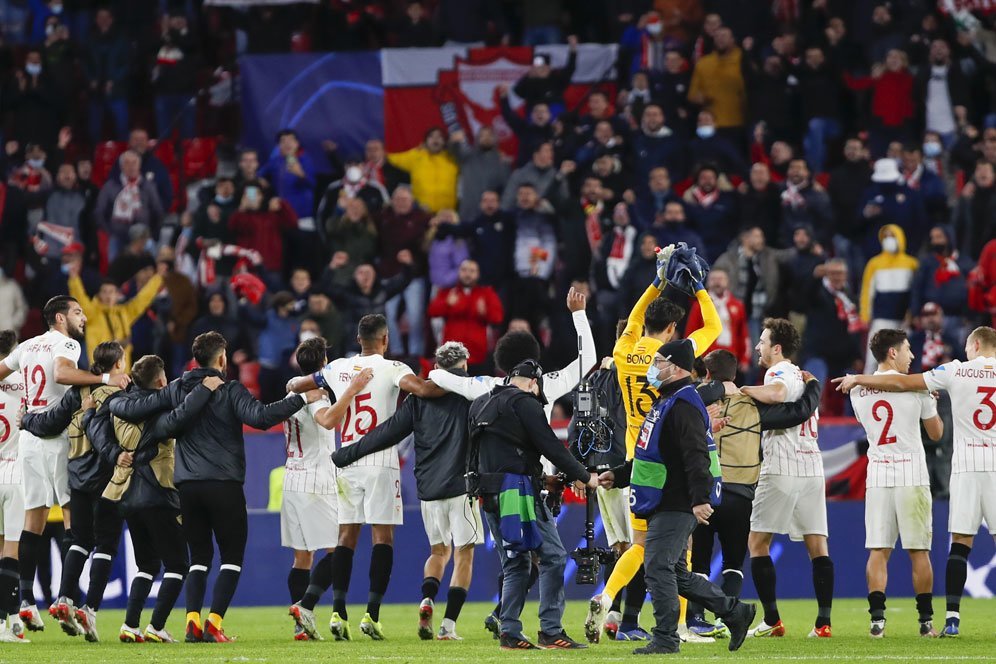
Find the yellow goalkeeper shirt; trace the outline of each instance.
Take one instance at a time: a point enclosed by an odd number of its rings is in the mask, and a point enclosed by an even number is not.
[[[644,324],[646,310],[650,303],[660,295],[660,291],[651,284],[640,298],[630,313],[625,330],[616,342],[613,351],[613,358],[617,371],[627,418],[626,448],[628,460],[633,458],[637,439],[645,418],[658,395],[658,391],[648,383],[646,374],[655,354],[663,344],[660,340],[644,336]],[[703,289],[695,293],[703,315],[703,327],[690,334],[688,338],[692,341],[695,357],[699,356],[712,345],[719,336],[722,326],[718,313],[707,291]]]

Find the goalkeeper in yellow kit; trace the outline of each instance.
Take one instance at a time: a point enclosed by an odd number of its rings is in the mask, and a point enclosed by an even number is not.
[[[647,374],[657,350],[675,337],[677,324],[684,318],[684,309],[659,295],[667,284],[665,276],[670,258],[675,248],[670,246],[658,251],[657,276],[634,306],[628,318],[626,327],[613,348],[613,360],[617,370],[627,421],[626,444],[627,461],[633,458],[637,439],[645,418],[659,392],[649,381]],[[602,593],[592,597],[585,625],[586,636],[591,643],[598,641],[615,596],[638,575],[642,578],[647,522],[632,515],[633,545],[618,559]],[[719,337],[722,327],[718,312],[700,280],[693,286],[703,317],[703,326],[689,335],[696,357],[701,356]],[[636,622],[637,615],[625,615],[617,631],[617,638],[642,640],[648,638]],[[686,603],[682,597],[679,635],[686,642],[713,641],[686,631],[684,615]],[[642,605],[646,585],[637,582],[639,601],[627,602],[627,608]]]

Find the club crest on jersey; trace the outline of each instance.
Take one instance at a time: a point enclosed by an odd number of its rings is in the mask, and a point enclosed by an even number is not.
[[[775,377],[783,375],[784,371],[772,371],[768,373],[769,378],[770,377]]]

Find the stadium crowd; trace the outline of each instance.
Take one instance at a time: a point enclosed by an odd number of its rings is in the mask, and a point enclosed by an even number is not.
[[[190,364],[190,340],[208,330],[228,338],[229,371],[268,401],[283,395],[298,342],[321,334],[335,357],[359,350],[352,331],[365,313],[387,314],[392,354],[420,368],[441,339],[463,341],[471,352],[471,373],[491,371],[490,343],[504,329],[532,331],[542,342],[545,363],[566,365],[577,343],[569,314],[556,307],[571,286],[588,295],[598,351],[609,352],[617,320],[626,316],[654,272],[654,247],[684,240],[715,265],[707,285],[725,330],[715,346],[733,351],[751,380],[751,347],[766,316],[788,316],[802,333],[800,364],[821,380],[874,365],[866,340],[880,328],[902,326],[913,330],[914,370],[927,370],[959,355],[968,330],[996,312],[996,32],[989,16],[959,22],[922,2],[773,2],[743,3],[721,0],[539,1],[338,2],[233,9],[183,2],[6,2],[0,12],[3,133],[0,238],[0,318],[28,336],[41,330],[39,307],[56,294],[74,294],[85,307],[89,352],[103,341],[122,340],[128,358],[155,353],[167,358],[170,378]],[[575,61],[558,70],[539,56],[526,76],[501,94],[503,119],[520,141],[513,160],[500,154],[492,126],[473,136],[435,128],[412,150],[387,155],[382,137],[368,136],[364,155],[344,154],[329,140],[323,154],[307,154],[291,128],[280,133],[269,153],[241,148],[237,135],[236,56],[246,53],[464,44],[541,44],[619,43],[617,77],[592,86],[578,107],[566,107],[563,94]],[[823,412],[843,413],[848,405],[827,388]],[[702,315],[693,303],[687,327],[695,330]],[[510,91],[526,102],[519,113],[508,104]]]

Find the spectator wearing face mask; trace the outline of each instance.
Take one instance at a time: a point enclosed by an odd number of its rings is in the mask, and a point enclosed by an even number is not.
[[[687,218],[684,204],[678,201],[672,201],[667,203],[663,211],[657,214],[653,223],[648,230],[653,233],[659,246],[663,247],[680,242],[685,242],[688,246],[696,248],[700,255],[705,255],[707,248],[700,234],[690,227]]]
[[[6,104],[11,113],[10,135],[18,138],[22,144],[35,143],[45,147],[49,151],[55,147],[59,129],[63,125],[64,101],[60,96],[50,74],[44,67],[41,52],[37,50],[30,50],[25,57],[25,65],[14,72],[14,80],[6,95]]]
[[[680,47],[681,43],[672,37],[664,34],[664,22],[655,10],[643,15],[635,25],[631,25],[623,33],[619,43],[624,55],[631,55],[630,72],[645,71],[654,74],[661,74],[665,69],[666,58],[675,48]]]
[[[878,236],[883,250],[868,261],[863,274],[860,301],[860,315],[862,322],[869,326],[869,339],[879,330],[901,328],[908,319],[914,276],[919,265],[918,261],[906,252],[906,238],[902,228],[894,224],[887,224],[880,229]],[[865,371],[870,373],[877,364],[869,348],[865,360]]]
[[[370,213],[376,215],[390,199],[388,193],[384,186],[375,180],[369,179],[359,164],[351,164],[346,167],[344,175],[341,179],[332,181],[328,186],[318,206],[317,215],[318,223],[328,228],[329,221],[343,214],[350,200],[359,199]]]
[[[53,179],[51,174],[45,167],[46,156],[42,146],[35,144],[29,144],[26,149],[24,162],[11,172],[8,180],[10,184],[24,192],[26,204],[28,208],[29,223],[34,227],[44,215],[43,210],[47,199],[53,187]]]
[[[700,163],[712,163],[719,167],[720,172],[742,176],[747,174],[747,165],[741,154],[732,142],[724,136],[716,133],[716,121],[714,115],[708,111],[701,111],[698,115],[698,121],[696,129],[696,136],[688,144],[688,160]]]
[[[911,189],[904,184],[895,159],[885,158],[876,161],[870,184],[865,190],[859,203],[858,212],[859,222],[863,229],[862,251],[865,256],[875,255],[879,240],[878,231],[882,226],[891,223],[899,226],[903,229],[910,254],[915,255],[919,250],[926,233],[927,218],[923,200],[919,192]]]
[[[712,114],[715,119],[717,129],[732,141],[742,141],[741,134],[745,123],[746,101],[746,88],[742,70],[743,53],[736,43],[732,31],[726,27],[720,27],[715,31],[714,38],[715,51],[699,59],[695,66],[688,95],[689,100],[701,106]]]
[[[913,282],[911,305],[911,311],[918,311],[927,303],[931,302],[940,306],[945,314],[949,330],[955,334],[956,338],[960,338],[961,318],[967,314],[968,273],[972,268],[971,263],[963,258],[957,249],[953,232],[949,225],[937,225],[930,229],[928,238],[929,244],[920,261],[920,265]]]

